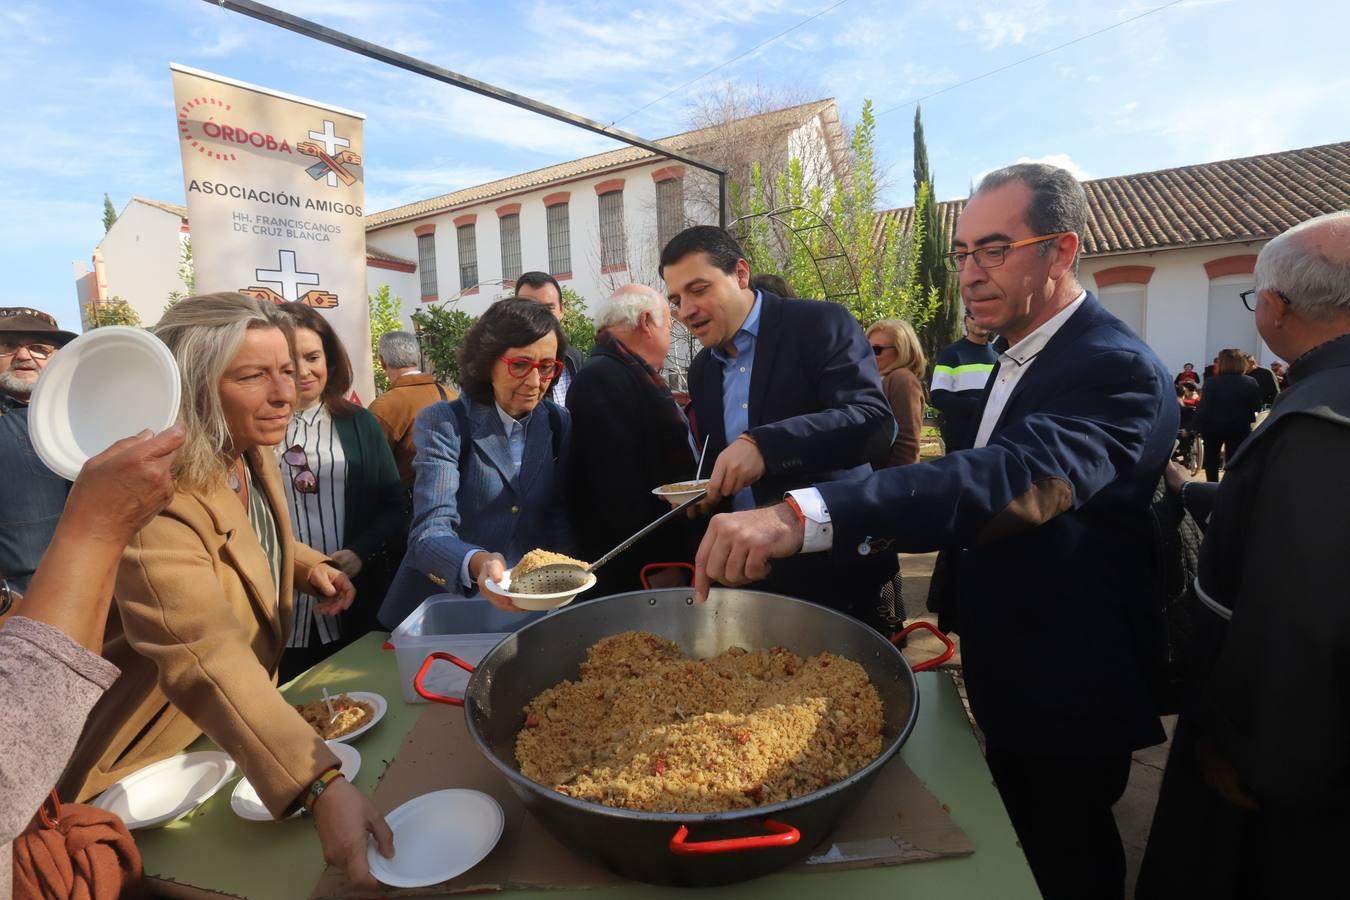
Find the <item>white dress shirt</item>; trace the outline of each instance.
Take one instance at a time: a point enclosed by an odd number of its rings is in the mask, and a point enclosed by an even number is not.
[[[1067,306],[1027,336],[1000,354],[994,381],[984,408],[980,424],[973,447],[978,448],[985,447],[1012,393],[1037,356],[1057,332],[1080,307],[1087,294],[1084,290]]]
[[[986,446],[993,430],[1018,382],[1052,337],[1079,308],[1087,295],[1084,291],[1066,307],[1030,334],[1001,354],[995,380],[985,406],[974,446],[978,448]],[[832,548],[833,534],[830,513],[817,489],[806,488],[787,492],[797,503],[806,520],[802,552],[817,552]]]
[[[308,409],[296,412],[288,426],[285,443],[277,447],[294,536],[300,542],[328,556],[345,546],[345,489],[348,466],[332,417],[324,403],[320,402]],[[339,617],[320,615],[316,606],[328,598],[297,592],[295,596],[295,615],[286,647],[309,647],[311,633],[315,631],[321,644],[328,644],[340,638]],[[286,447],[303,447],[308,467],[316,479],[317,491],[309,494],[298,491],[293,484],[299,470],[282,460]]]

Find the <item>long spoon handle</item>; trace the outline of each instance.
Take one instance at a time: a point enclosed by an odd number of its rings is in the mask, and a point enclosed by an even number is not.
[[[698,493],[688,500],[673,508],[628,538],[616,547],[594,562],[587,568],[587,572],[593,572],[619,554],[672,518],[683,511],[688,507],[706,497],[707,490]]]

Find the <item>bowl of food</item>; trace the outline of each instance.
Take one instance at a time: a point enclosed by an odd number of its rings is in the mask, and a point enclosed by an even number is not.
[[[672,507],[677,506],[702,492],[707,490],[711,479],[700,479],[684,482],[679,482],[660,486],[652,490],[653,494],[660,497],[670,503]]]
[[[326,741],[350,741],[363,734],[375,725],[387,712],[387,701],[380,695],[372,692],[352,691],[295,705],[296,709],[310,726]]]
[[[556,552],[534,549],[525,554],[511,570],[507,571],[500,582],[488,581],[487,586],[493,593],[509,598],[518,608],[529,611],[545,611],[559,608],[570,603],[576,596],[595,585],[597,576],[588,571],[588,564]]]

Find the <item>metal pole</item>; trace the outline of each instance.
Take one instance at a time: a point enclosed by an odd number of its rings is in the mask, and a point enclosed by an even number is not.
[[[380,46],[252,0],[203,0],[209,4],[221,7],[381,62],[530,111],[692,166],[718,176],[720,198],[719,209],[720,224],[725,227],[727,219],[726,197],[727,177],[725,168],[601,123]]]

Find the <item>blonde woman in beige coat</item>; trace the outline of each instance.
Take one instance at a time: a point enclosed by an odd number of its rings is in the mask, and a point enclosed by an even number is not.
[[[120,565],[103,654],[123,672],[95,709],[62,784],[62,796],[83,801],[143,766],[178,753],[204,732],[237,762],[273,816],[280,819],[303,804],[312,810],[327,862],[344,867],[356,885],[375,888],[366,863],[366,833],[374,834],[385,856],[393,854],[389,829],[368,799],[340,776],[328,780],[339,761],[277,689],[275,676],[294,612],[293,591],[300,590],[330,598],[319,610],[332,615],[350,606],[355,592],[348,578],[317,552],[294,541],[272,446],[284,438],[296,396],[294,351],[290,323],[275,307],[238,294],[213,294],[182,301],[166,313],[154,331],[172,350],[182,373],[184,444],[174,468],[177,491],[172,503],[131,541]]]
[[[868,328],[866,335],[882,377],[883,387],[898,427],[885,467],[919,463],[919,446],[926,400],[923,383],[926,372],[926,360],[916,334],[909,323],[901,319],[887,319],[876,322]]]

